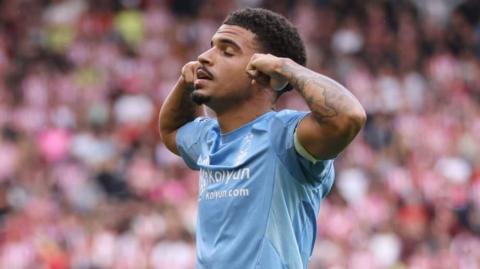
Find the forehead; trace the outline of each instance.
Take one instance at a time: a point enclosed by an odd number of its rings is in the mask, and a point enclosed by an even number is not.
[[[256,50],[257,46],[256,35],[252,32],[242,27],[234,25],[229,25],[223,24],[218,28],[216,32],[212,38],[212,42],[221,41],[219,40],[229,39],[233,41],[238,44],[242,48],[246,48]]]

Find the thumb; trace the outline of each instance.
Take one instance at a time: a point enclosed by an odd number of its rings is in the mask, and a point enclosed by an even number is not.
[[[247,69],[246,71],[249,76],[253,79],[254,79],[258,76],[259,72],[258,70],[252,69]]]

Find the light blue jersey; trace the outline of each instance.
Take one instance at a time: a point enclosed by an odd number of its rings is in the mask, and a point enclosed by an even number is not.
[[[200,170],[199,193],[199,203],[196,240],[197,244],[197,269],[306,269],[316,236],[316,220],[321,200],[331,189],[334,177],[333,160],[313,162],[299,155],[294,144],[294,135],[297,124],[308,113],[285,110],[280,112],[269,112],[234,131],[221,135],[217,120],[208,118],[199,118],[179,129],[176,140],[178,149],[189,168]]]

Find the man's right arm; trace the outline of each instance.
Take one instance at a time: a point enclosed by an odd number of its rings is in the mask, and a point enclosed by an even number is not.
[[[194,120],[195,118],[203,115],[203,111],[202,107],[194,103],[191,99],[191,94],[193,90],[193,84],[195,77],[196,67],[198,66],[198,62],[194,61],[186,64],[182,69],[182,73],[173,90],[170,92],[162,106],[159,115],[159,127],[160,135],[166,147],[172,152],[177,155],[179,155],[176,144],[176,135],[178,129],[187,123]]]

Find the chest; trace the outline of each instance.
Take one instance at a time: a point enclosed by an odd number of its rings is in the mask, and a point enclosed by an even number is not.
[[[268,180],[266,175],[270,173],[272,162],[268,160],[273,158],[270,157],[268,138],[264,135],[257,135],[249,133],[244,136],[228,143],[220,143],[223,141],[215,141],[203,149],[197,161],[200,167],[199,182],[199,200],[206,200],[238,199],[254,195],[255,190],[262,188],[261,185],[266,184],[265,180]]]

